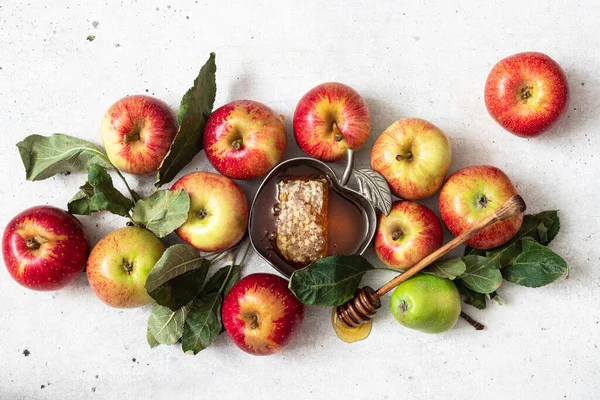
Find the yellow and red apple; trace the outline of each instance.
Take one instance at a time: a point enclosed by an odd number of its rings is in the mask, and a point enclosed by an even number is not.
[[[374,245],[376,253],[383,263],[392,268],[400,270],[405,270],[411,267],[440,247],[443,241],[443,235],[441,223],[435,213],[426,207],[415,202],[407,201],[395,201],[388,216],[379,213]]]
[[[485,87],[485,103],[489,113],[503,128],[516,135],[527,138],[538,136],[547,131],[565,114],[569,101],[569,89],[567,79],[559,64],[548,56],[537,52],[524,52],[507,57],[498,62],[492,69],[487,79]]]
[[[234,179],[252,179],[264,176],[276,165],[282,160],[285,153],[287,142],[285,125],[281,117],[273,110],[265,105],[255,101],[247,100],[239,100],[228,103],[213,112],[207,122],[204,132],[204,144],[207,157],[216,170],[227,177]]]
[[[416,118],[408,118],[396,121],[385,130],[376,141],[371,152],[371,168],[383,175],[389,184],[392,191],[397,197],[409,200],[423,199],[434,194],[442,185],[451,162],[452,153],[449,139],[438,127],[424,120]]]
[[[90,254],[86,269],[89,283],[98,298],[110,306],[120,308],[130,308],[143,306],[153,301],[145,289],[145,284],[149,273],[165,251],[165,247],[160,240],[149,231],[138,227],[125,227],[114,231],[105,236],[95,245]]]
[[[63,210],[49,206],[38,206],[27,209],[15,216],[7,225],[4,231],[2,241],[2,251],[4,262],[11,276],[20,284],[30,289],[44,291],[57,290],[69,284],[76,279],[83,270],[89,251],[89,243],[84,232],[82,224],[75,217]]]
[[[519,193],[505,173],[498,168],[488,165],[466,167],[456,172],[449,177],[440,191],[439,200],[439,209],[441,218],[448,229],[454,236],[458,236],[486,217],[494,213],[496,209],[506,202],[512,196]],[[502,221],[497,221],[465,242],[469,246],[480,249],[490,249],[501,245],[509,241],[519,230],[523,221],[523,213]]]
[[[234,343],[245,352],[255,355],[271,355],[283,349],[293,340],[301,326],[304,315],[304,306],[293,294],[288,287],[288,281],[276,275],[264,273],[255,273],[245,277],[233,286],[224,299],[222,309],[222,319],[224,327]]]
[[[144,95],[133,95],[121,99],[112,105],[104,115],[101,125],[101,137],[108,157],[113,165],[121,171],[138,175],[148,174],[157,170],[168,151],[178,129],[178,125],[173,112],[166,103],[153,97]]]
[[[326,162],[338,160],[345,156],[347,149],[357,150],[365,144],[369,136],[371,126],[369,109],[363,98],[352,88],[341,83],[331,82],[318,85],[305,94],[298,103],[295,110],[293,122],[294,134],[298,145],[307,155]]]
[[[201,251],[210,252],[222,251],[233,246],[241,240],[246,231],[248,220],[248,202],[242,189],[232,180],[224,176],[209,172],[194,172],[181,178],[172,186],[171,190],[183,189],[190,195],[190,208],[187,221],[175,231],[185,241]]]

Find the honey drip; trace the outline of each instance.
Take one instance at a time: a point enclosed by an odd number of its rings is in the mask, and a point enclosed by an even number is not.
[[[332,325],[335,332],[339,339],[347,343],[353,343],[362,340],[366,339],[369,335],[371,331],[372,327],[372,320],[369,321],[355,328],[351,328],[344,324],[338,317],[336,311],[336,307],[333,307],[331,321],[332,319]]]

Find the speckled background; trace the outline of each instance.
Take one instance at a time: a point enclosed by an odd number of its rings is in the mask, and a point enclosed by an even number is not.
[[[195,357],[183,354],[178,346],[149,349],[144,336],[149,308],[121,311],[105,307],[93,294],[83,274],[71,287],[55,293],[36,293],[20,287],[0,267],[0,399],[113,399],[232,398],[268,399],[315,398],[346,399],[384,398],[441,399],[592,399],[600,397],[598,345],[600,341],[598,199],[600,186],[599,135],[600,5],[595,1],[498,2],[364,1],[329,3],[314,1],[240,1],[229,4],[219,1],[1,1],[0,6],[0,226],[25,207],[46,203],[63,207],[85,179],[84,173],[57,177],[41,182],[26,182],[15,143],[30,134],[66,133],[100,143],[99,126],[104,111],[117,99],[134,92],[155,95],[175,107],[211,51],[217,52],[217,106],[234,99],[249,98],[266,103],[286,117],[289,136],[295,102],[313,85],[330,80],[343,81],[363,94],[372,112],[372,142],[389,124],[402,117],[420,117],[435,123],[450,136],[453,147],[452,171],[468,165],[490,163],[506,171],[526,199],[530,210],[561,209],[562,231],[551,247],[566,258],[572,269],[571,278],[537,290],[504,284],[500,290],[506,306],[491,305],[487,310],[464,309],[489,327],[480,333],[461,320],[452,331],[434,337],[402,328],[384,310],[378,315],[370,339],[350,346],[338,341],[328,323],[330,309],[310,308],[295,343],[276,356],[257,358],[242,353],[222,334],[213,346]],[[536,140],[524,140],[504,132],[487,113],[481,96],[488,71],[499,58],[527,49],[545,52],[562,64],[571,85],[572,102],[565,117],[553,131]],[[82,220],[93,243],[125,220],[102,213]],[[244,273],[272,270],[256,256],[252,256]],[[135,189],[149,193],[152,178],[129,178]],[[201,153],[185,171],[211,170]],[[358,152],[359,164],[368,165],[368,149]],[[250,197],[257,182],[242,183]],[[287,155],[300,154],[291,139]],[[422,202],[436,210],[436,197]]]

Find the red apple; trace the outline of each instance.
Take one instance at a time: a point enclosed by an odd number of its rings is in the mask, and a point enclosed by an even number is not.
[[[255,273],[245,277],[235,284],[225,297],[223,302],[222,313],[223,325],[234,343],[242,350],[254,355],[268,355],[278,352],[288,345],[294,338],[302,323],[304,315],[304,306],[290,291],[286,280],[276,275],[264,273]]]
[[[153,97],[142,95],[133,95],[121,99],[112,105],[105,114],[101,124],[101,137],[108,156],[113,165],[121,171],[138,175],[148,174],[157,170],[168,151],[178,129],[177,122],[173,112],[166,103]]]
[[[456,172],[449,177],[440,191],[439,200],[439,209],[442,220],[448,229],[454,236],[458,236],[483,219],[495,212],[497,208],[518,192],[506,174],[496,167],[485,165],[467,167]],[[490,249],[501,245],[509,241],[519,230],[523,221],[523,214],[521,214],[493,224],[465,242],[469,246],[480,249]]]
[[[228,178],[214,173],[206,172],[195,172],[182,177],[172,186],[172,190],[183,189],[190,195],[190,207],[188,220],[175,231],[183,240],[202,251],[211,252],[221,251],[231,247],[240,241],[246,232],[248,221],[248,203],[243,191],[235,182]]]
[[[371,168],[381,174],[388,182],[393,193],[400,198],[410,200],[421,199],[433,195],[442,185],[451,162],[452,154],[450,141],[446,135],[436,126],[424,120],[416,118],[407,118],[395,122],[382,133],[373,146],[371,153]]]
[[[417,203],[409,201],[395,201],[389,215],[379,214],[374,246],[377,254],[384,264],[394,269],[405,270],[413,266],[442,245],[443,235],[441,223],[435,213],[426,207]]]
[[[76,279],[83,269],[89,252],[89,243],[84,232],[83,227],[77,218],[62,210],[51,206],[38,206],[27,209],[19,214],[10,221],[4,231],[2,241],[2,251],[5,264],[11,276],[20,284],[30,289],[44,291],[57,290],[69,284]]]
[[[99,299],[109,306],[120,308],[128,308],[139,307],[151,303],[153,300],[146,291],[145,285],[148,274],[165,251],[165,247],[160,240],[149,231],[138,227],[125,227],[114,231],[103,237],[93,248],[88,260],[86,272],[91,287]]]
[[[562,117],[566,110],[569,102],[569,89],[567,79],[559,64],[545,54],[534,52],[525,52],[510,56],[498,62],[492,69],[487,79],[485,90],[485,102],[489,113],[502,127],[515,135],[528,138],[537,136],[547,131]]]
[[[204,132],[204,141],[205,151],[208,159],[218,172],[232,179],[252,179],[264,176],[283,159],[287,143],[285,126],[283,120],[274,110],[256,101],[244,100],[239,100],[227,104],[214,111],[207,122]]]
[[[313,88],[300,99],[295,110],[293,124],[295,138],[300,148],[309,156],[325,161],[336,161],[345,156],[347,149],[357,150],[365,144],[369,136],[371,126],[369,109],[363,98],[352,88],[341,83],[331,82],[321,84]]]

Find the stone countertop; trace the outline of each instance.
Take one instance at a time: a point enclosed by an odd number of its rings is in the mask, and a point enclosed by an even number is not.
[[[0,1],[0,114],[2,133],[0,152],[0,226],[25,208],[43,203],[63,207],[85,179],[85,174],[60,175],[42,182],[27,182],[15,144],[27,135],[62,132],[100,143],[99,126],[104,112],[117,98],[136,93],[154,95],[175,108],[211,51],[217,52],[217,105],[245,97],[265,103],[284,115],[290,140],[288,156],[300,155],[291,135],[291,120],[297,100],[310,88],[324,81],[341,81],[355,88],[367,100],[372,116],[372,133],[368,147],[391,122],[404,117],[420,117],[436,124],[451,138],[453,149],[451,172],[473,164],[492,164],[507,172],[527,201],[530,212],[560,209],[562,230],[551,247],[569,262],[572,277],[537,290],[505,283],[500,290],[505,306],[491,305],[485,310],[463,308],[488,327],[479,333],[461,319],[453,330],[441,335],[428,335],[402,328],[385,309],[378,314],[369,340],[349,345],[338,341],[329,324],[330,309],[309,307],[298,337],[287,349],[271,357],[252,357],[238,350],[224,334],[197,356],[184,355],[178,346],[149,349],[145,337],[149,307],[130,310],[109,309],[94,296],[84,274],[70,287],[51,293],[29,291],[14,283],[4,268],[0,268],[0,399],[170,399],[174,398],[327,399],[403,398],[420,399],[590,399],[599,397],[600,290],[599,265],[600,115],[599,77],[600,61],[600,6],[597,1],[505,2],[358,1],[329,3],[315,1],[197,2],[64,0],[60,2]],[[526,50],[543,51],[562,64],[571,86],[571,104],[563,120],[549,133],[531,141],[506,133],[486,112],[482,92],[490,68],[504,56]],[[104,213],[81,219],[93,243],[124,221]],[[243,274],[273,270],[256,255],[251,256]],[[152,178],[129,178],[135,190],[149,194]],[[202,153],[183,171],[212,170]],[[368,148],[356,153],[359,166],[368,166]],[[258,183],[242,182],[249,197]],[[437,197],[422,202],[437,211]],[[387,279],[385,275],[369,281],[373,286]]]

